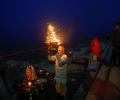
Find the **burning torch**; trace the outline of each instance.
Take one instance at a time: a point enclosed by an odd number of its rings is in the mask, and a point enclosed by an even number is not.
[[[47,44],[48,48],[48,55],[52,55],[56,54],[58,46],[59,44],[60,46],[60,41],[57,39],[55,29],[53,25],[49,24],[48,25],[47,34],[46,38],[46,42],[45,43]]]

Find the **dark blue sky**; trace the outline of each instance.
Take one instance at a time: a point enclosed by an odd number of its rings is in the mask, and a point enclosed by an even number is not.
[[[109,33],[113,31],[113,24],[118,21],[120,21],[120,0],[3,0],[1,7],[2,7],[1,15],[3,15],[1,19],[2,25],[1,23],[1,27],[0,34],[1,32],[0,40],[1,48],[8,50],[13,50],[17,48],[25,48],[25,49],[29,48],[33,48],[39,45],[39,43],[42,43],[42,39],[45,32],[46,24],[47,22],[51,22],[62,27],[63,31],[64,31],[69,35],[70,33],[74,40],[78,38],[86,38],[91,36],[95,34],[102,35],[107,32]]]

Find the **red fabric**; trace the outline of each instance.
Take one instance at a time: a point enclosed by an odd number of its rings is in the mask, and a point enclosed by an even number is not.
[[[99,58],[100,58],[101,49],[100,46],[100,40],[99,42],[98,38],[94,38],[91,43],[91,52]]]

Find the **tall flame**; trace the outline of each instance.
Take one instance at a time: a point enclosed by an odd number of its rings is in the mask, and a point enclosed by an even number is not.
[[[48,26],[48,30],[46,39],[46,43],[58,42],[57,43],[59,46],[60,42],[57,38],[55,32],[56,34],[54,27],[53,26],[49,24]]]

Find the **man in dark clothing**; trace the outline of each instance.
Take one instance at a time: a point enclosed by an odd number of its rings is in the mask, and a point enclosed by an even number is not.
[[[115,31],[116,32],[112,33],[112,63],[116,65],[116,63],[119,67],[120,65],[120,23],[116,23],[115,26]]]

